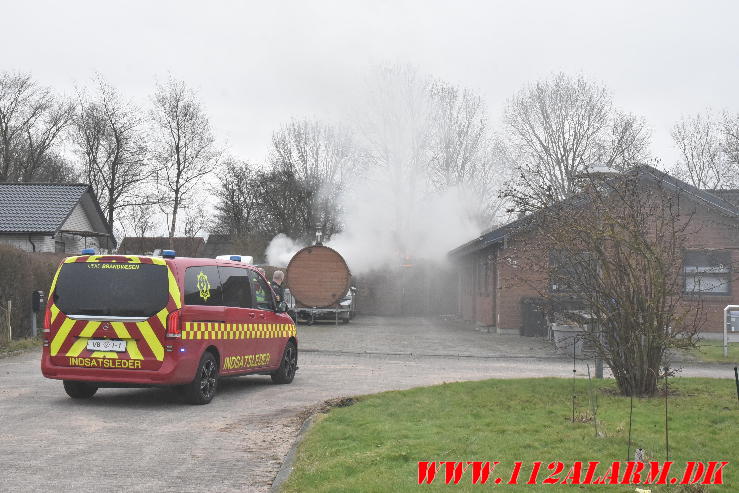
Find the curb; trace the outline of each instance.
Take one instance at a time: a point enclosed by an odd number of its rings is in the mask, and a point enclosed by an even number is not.
[[[316,414],[314,414],[304,421],[294,442],[284,460],[270,488],[270,493],[279,493],[283,484],[288,478],[293,469],[293,467],[297,453],[297,449],[315,420]]]

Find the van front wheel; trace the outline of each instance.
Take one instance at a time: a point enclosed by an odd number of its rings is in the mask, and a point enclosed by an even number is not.
[[[298,353],[296,344],[292,341],[288,341],[285,347],[283,355],[279,369],[270,374],[273,382],[279,384],[288,384],[292,382],[297,368],[297,363]]]
[[[64,380],[63,385],[66,392],[71,398],[78,399],[89,399],[98,391],[98,387],[92,384],[84,382]]]
[[[218,369],[215,358],[211,352],[208,351],[203,354],[194,379],[191,383],[184,386],[184,392],[186,401],[191,404],[196,404],[200,405],[209,403],[212,399],[216,392],[218,380]]]

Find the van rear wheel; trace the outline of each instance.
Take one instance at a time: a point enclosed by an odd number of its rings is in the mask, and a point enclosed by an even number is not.
[[[295,373],[297,370],[297,363],[298,353],[296,344],[291,340],[286,344],[279,369],[270,374],[273,382],[279,384],[288,384],[293,381]]]
[[[98,391],[98,387],[92,384],[84,382],[64,380],[63,385],[66,392],[71,398],[78,399],[89,399]]]
[[[184,391],[185,399],[188,403],[200,405],[209,403],[212,399],[216,392],[218,380],[218,369],[215,357],[207,350],[202,357],[196,373],[195,377],[191,383],[184,386]]]

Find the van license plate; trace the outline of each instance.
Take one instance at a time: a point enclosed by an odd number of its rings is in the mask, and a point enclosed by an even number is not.
[[[101,351],[124,352],[126,351],[126,341],[122,340],[100,339],[90,339],[87,343],[87,349],[93,351]]]

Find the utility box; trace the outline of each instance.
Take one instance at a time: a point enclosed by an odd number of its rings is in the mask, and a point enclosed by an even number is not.
[[[45,300],[44,297],[44,292],[39,290],[40,291],[32,291],[32,310],[35,314],[43,310]]]

